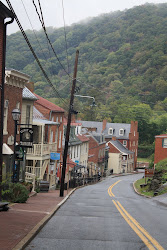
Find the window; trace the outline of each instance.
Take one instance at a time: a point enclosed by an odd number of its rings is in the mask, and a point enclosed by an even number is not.
[[[7,134],[7,127],[8,113],[8,109],[9,101],[7,100],[5,100],[4,107],[4,120],[3,129],[3,133]]]
[[[26,124],[30,124],[30,115],[31,107],[32,106],[28,105],[26,107]]]
[[[52,144],[53,140],[53,131],[51,129],[50,134],[50,141]]]
[[[126,148],[127,144],[127,141],[125,140],[123,140],[123,144]]]
[[[56,122],[58,122],[58,117],[56,117]]]
[[[113,128],[109,128],[108,133],[109,135],[113,135]]]
[[[124,135],[124,129],[120,129],[119,131],[119,135],[122,136]]]
[[[134,137],[135,135],[135,130],[134,132]]]
[[[60,131],[59,136],[59,148],[61,148],[61,143],[62,131]]]
[[[163,148],[167,148],[167,138],[165,138],[162,140],[162,144]]]
[[[74,148],[74,159],[75,157],[75,146]]]
[[[77,158],[78,156],[78,149],[79,147],[77,145]]]
[[[62,122],[62,117],[60,117],[60,122]]]
[[[58,134],[58,128],[55,133],[55,141],[57,144]]]

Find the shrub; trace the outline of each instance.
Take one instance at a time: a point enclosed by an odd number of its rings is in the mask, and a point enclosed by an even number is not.
[[[11,202],[22,203],[26,202],[29,196],[28,197],[29,192],[26,187],[19,183],[10,183],[7,189],[2,192],[3,198],[3,199],[7,200]]]
[[[29,192],[26,187],[19,183],[13,183],[9,185],[9,189],[10,191],[9,195],[9,199],[11,202],[20,203],[25,203],[27,200],[29,196],[28,197]]]

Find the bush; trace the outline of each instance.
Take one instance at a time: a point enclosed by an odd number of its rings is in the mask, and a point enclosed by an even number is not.
[[[150,144],[146,145],[138,145],[138,157],[141,158],[147,158],[154,153],[154,144],[148,145]]]
[[[29,196],[28,197],[29,192],[26,188],[26,187],[19,183],[11,183],[10,185],[9,183],[8,189],[4,190],[3,193],[3,199],[7,200],[11,202],[18,203],[25,203],[27,200]]]

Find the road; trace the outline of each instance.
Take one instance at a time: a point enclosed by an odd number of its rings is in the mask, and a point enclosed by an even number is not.
[[[136,249],[167,249],[167,207],[163,206],[151,199],[140,196],[133,191],[133,182],[143,176],[143,174],[133,174],[135,175],[122,176],[114,178],[108,177],[104,180],[94,185],[87,186],[76,190],[73,194],[67,201],[56,213],[29,245],[27,246],[27,250],[46,249],[67,250],[87,250]]]

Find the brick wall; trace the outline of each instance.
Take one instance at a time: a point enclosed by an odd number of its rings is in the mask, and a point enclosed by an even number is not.
[[[109,148],[109,153],[120,153],[120,151],[110,143],[108,144]]]
[[[12,112],[15,107],[16,109],[16,105],[19,101],[20,103],[20,110],[22,106],[22,88],[20,88],[5,84],[5,88],[4,99],[9,101],[8,109],[8,113],[7,130],[8,134],[6,135],[4,135],[3,142],[6,143],[7,143],[8,137],[12,135],[13,137],[14,135],[14,122],[12,116]],[[20,141],[20,137],[21,136],[17,135],[16,140],[18,142]],[[12,151],[13,150],[13,146],[11,146]],[[20,120],[18,123],[19,123],[22,121]]]
[[[155,140],[155,149],[154,160],[154,164],[156,164],[160,161],[166,158],[167,158],[167,148],[163,148],[162,144],[162,140],[165,138],[167,138],[167,136],[165,137],[156,137]]]

